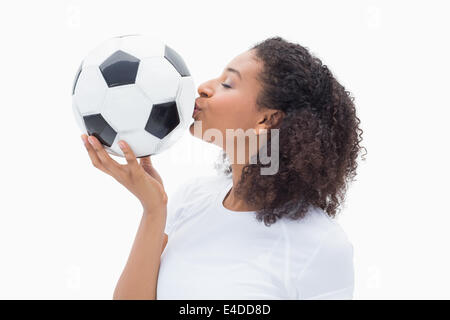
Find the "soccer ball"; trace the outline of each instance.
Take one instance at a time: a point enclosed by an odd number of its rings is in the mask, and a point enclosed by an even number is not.
[[[182,57],[173,49],[154,37],[135,35],[115,37],[108,40],[90,52],[82,62],[76,74],[72,89],[72,109],[78,125],[83,133],[95,136],[103,145],[107,152],[120,157],[125,157],[118,144],[118,140],[125,140],[138,158],[160,153],[169,148],[186,132],[193,120],[192,116],[195,102],[195,88],[194,81]]]

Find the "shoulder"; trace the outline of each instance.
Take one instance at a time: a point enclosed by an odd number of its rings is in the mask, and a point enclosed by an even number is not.
[[[307,243],[312,248],[316,247],[328,236],[334,232],[339,232],[340,226],[337,221],[329,217],[325,211],[318,207],[310,206],[307,212],[303,218],[295,220],[288,218],[279,220],[290,241],[295,244],[296,242]]]
[[[323,263],[326,268],[328,263],[333,263],[333,268],[339,272],[339,269],[343,270],[352,264],[353,254],[353,246],[346,233],[339,223],[335,220],[330,218],[327,216],[330,224],[326,231],[318,243],[314,253],[310,258],[311,262],[315,261],[316,264]]]
[[[285,221],[285,224],[290,242],[294,245],[302,243],[308,246],[308,251],[311,257],[316,254],[333,253],[341,254],[345,252],[351,254],[353,250],[353,246],[344,230],[336,219],[329,217],[325,211],[316,207],[310,207],[306,216],[302,219],[290,221],[290,220]]]
[[[295,285],[297,296],[303,298],[345,298],[343,299],[351,298],[353,293],[354,274],[353,265],[353,246],[344,230],[336,220],[331,218],[321,209],[315,208],[310,211],[308,216],[304,221],[290,226],[290,240],[292,247],[292,272],[291,277],[292,281]],[[301,236],[294,237],[294,231],[301,232]],[[301,247],[301,252],[296,251],[296,246]]]

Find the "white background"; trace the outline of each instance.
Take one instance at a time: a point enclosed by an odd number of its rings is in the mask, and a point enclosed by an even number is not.
[[[327,64],[344,86],[354,94],[368,155],[366,162],[360,162],[357,179],[352,185],[339,219],[355,248],[355,299],[450,299],[449,218],[448,190],[449,172],[449,74],[448,7],[446,1],[177,1],[56,1],[4,1],[0,3],[1,54],[0,65],[1,111],[0,122],[2,154],[0,164],[0,298],[49,299],[110,299],[129,253],[142,212],[138,200],[111,177],[93,167],[80,139],[80,132],[71,111],[71,91],[74,75],[86,53],[105,39],[122,34],[155,34],[180,53],[188,64],[197,86],[213,77],[217,77],[232,58],[265,38],[278,35],[307,47]],[[153,161],[164,180],[169,195],[180,182],[199,174],[216,174],[213,165],[220,150],[191,137],[188,133],[168,152],[153,157]]]

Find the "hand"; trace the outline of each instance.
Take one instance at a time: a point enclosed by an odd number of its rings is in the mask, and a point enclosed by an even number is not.
[[[127,165],[122,165],[111,158],[102,145],[93,135],[89,136],[89,140],[93,141],[89,143],[87,135],[83,134],[81,137],[91,159],[92,164],[98,169],[111,176],[124,186],[139,199],[145,211],[150,212],[155,208],[167,205],[167,197],[161,177],[151,163],[150,156],[141,159],[139,164],[133,152],[127,143],[122,140],[124,147],[120,147],[127,161]]]

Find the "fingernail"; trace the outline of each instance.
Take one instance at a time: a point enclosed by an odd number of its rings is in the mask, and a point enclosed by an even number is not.
[[[89,136],[88,139],[89,143],[92,145],[94,145],[94,142],[93,138]]]
[[[121,141],[119,141],[119,146],[122,150],[123,149],[125,148],[125,144]]]

